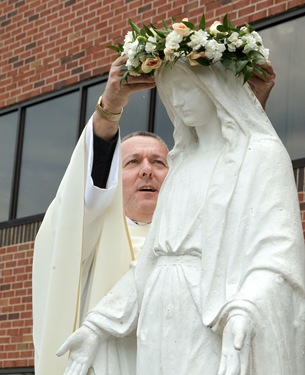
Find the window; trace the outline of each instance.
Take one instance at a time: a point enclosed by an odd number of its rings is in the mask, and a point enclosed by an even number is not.
[[[94,111],[97,100],[105,88],[106,78],[84,83],[59,93],[53,93],[46,97],[22,103],[14,110],[0,113],[0,155],[1,159],[0,170],[0,222],[5,225],[6,221],[35,216],[44,213],[54,197],[67,166],[80,133]],[[123,136],[133,131],[151,129],[150,110],[151,93],[146,90],[132,95],[121,122],[121,132]]]
[[[4,221],[8,219],[13,181],[14,162],[18,119],[18,113],[19,112],[16,111],[6,114],[1,117],[0,136],[0,158],[1,162],[0,173],[0,221]]]
[[[275,24],[261,30],[260,33],[263,37],[265,46],[270,49],[270,58],[277,74],[276,79],[276,84],[269,98],[266,111],[275,129],[288,151],[292,160],[305,158],[305,129],[304,125],[305,111],[304,101],[305,93],[305,72],[303,68],[303,63],[305,56],[305,40],[303,36],[304,30],[305,14],[279,24]]]
[[[78,122],[79,112],[75,103],[79,103],[79,92],[73,92],[62,96],[27,107],[25,111],[25,120],[21,164],[19,188],[16,218],[34,215],[38,213],[45,212],[49,204],[53,198],[60,182],[61,177],[64,173],[77,139],[78,135]]]

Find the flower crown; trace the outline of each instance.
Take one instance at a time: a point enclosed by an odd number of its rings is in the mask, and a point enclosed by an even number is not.
[[[226,14],[223,18],[223,22],[215,21],[209,28],[205,29],[205,17],[203,13],[197,32],[193,23],[189,22],[186,18],[179,22],[174,20],[171,28],[166,22],[162,21],[164,29],[158,29],[152,24],[140,28],[133,22],[129,20],[132,30],[127,32],[123,44],[118,43],[116,47],[111,45],[107,47],[129,57],[126,63],[122,68],[125,72],[120,83],[128,80],[128,75],[137,76],[144,73],[152,76],[163,62],[174,63],[182,57],[187,58],[190,64],[208,66],[220,61],[226,68],[232,70],[238,76],[244,74],[244,84],[255,71],[259,74],[265,76],[264,70],[258,65],[265,63],[268,58],[269,50],[264,47],[261,36],[248,24],[240,28],[233,25]]]

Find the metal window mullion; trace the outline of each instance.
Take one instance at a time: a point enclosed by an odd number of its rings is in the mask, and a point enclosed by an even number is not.
[[[11,194],[10,205],[9,220],[15,219],[17,215],[18,197],[19,191],[20,179],[22,159],[23,144],[25,127],[25,115],[26,107],[19,107],[18,122],[18,135],[16,141],[14,166],[13,181]]]

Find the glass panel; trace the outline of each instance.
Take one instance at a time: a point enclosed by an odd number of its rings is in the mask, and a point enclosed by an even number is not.
[[[155,115],[154,132],[160,136],[167,144],[169,150],[173,148],[174,143],[173,136],[173,131],[174,129],[172,124],[171,121],[168,116],[165,108],[163,104],[160,99],[159,95],[157,95],[156,100],[156,110]]]
[[[276,84],[271,94],[267,104],[267,112],[272,123],[286,147],[292,159],[305,158],[305,129],[304,125],[305,111],[304,101],[305,93],[305,71],[302,63],[305,57],[305,38],[303,37],[305,16],[271,27],[260,32],[264,39],[265,46],[270,49],[270,58],[277,74],[276,79]]]
[[[47,208],[54,196],[67,166],[77,139],[78,121],[78,114],[79,92],[75,92],[31,106],[26,109],[25,129],[18,202],[17,217],[21,217],[28,216],[45,212]]]
[[[0,158],[1,162],[0,167],[0,221],[5,221],[9,219],[9,210],[12,187],[12,183],[14,168],[15,147],[16,143],[17,127],[18,115],[17,111],[7,114],[0,116]]]
[[[88,121],[95,110],[95,107],[99,97],[101,96],[104,91],[107,82],[103,82],[89,87],[87,91],[87,96],[86,115],[86,122]]]
[[[120,124],[121,133],[122,137],[132,132],[142,130],[148,130],[149,103],[150,95],[149,90],[145,90],[130,95],[128,105],[126,105],[124,109],[124,113],[121,119]],[[94,111],[96,103],[98,99],[103,92],[106,85],[106,81],[105,83],[95,85],[88,88],[87,100],[87,104],[86,119],[88,120]]]
[[[150,94],[150,90],[145,90],[143,91],[137,92],[130,95],[128,105],[124,109],[124,113],[121,120],[120,125],[121,133],[122,137],[132,132],[137,131],[148,131],[149,108]]]

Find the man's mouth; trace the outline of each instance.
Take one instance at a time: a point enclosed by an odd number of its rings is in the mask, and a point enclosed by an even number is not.
[[[154,188],[149,186],[146,186],[142,187],[138,190],[143,191],[154,192],[157,190]]]

